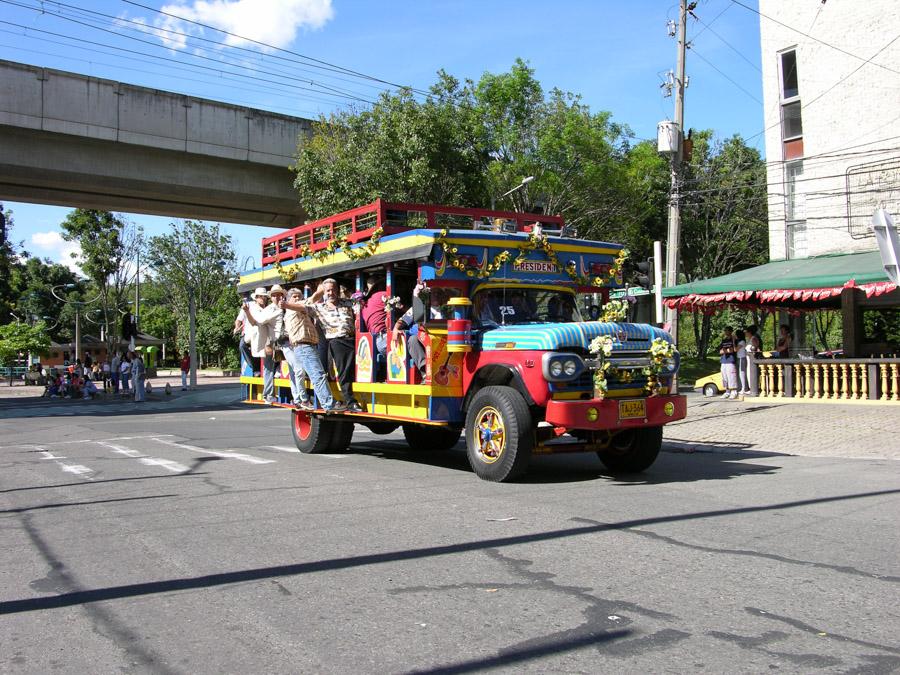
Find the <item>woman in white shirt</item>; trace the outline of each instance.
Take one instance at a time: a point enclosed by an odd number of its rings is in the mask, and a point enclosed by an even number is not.
[[[744,330],[736,330],[737,348],[737,355],[739,379],[740,393],[745,396],[750,393],[747,370],[748,370],[747,345],[747,337]]]

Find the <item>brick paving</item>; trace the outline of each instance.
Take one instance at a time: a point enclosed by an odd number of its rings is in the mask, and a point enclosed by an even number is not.
[[[881,459],[900,459],[900,404],[870,405],[817,403],[777,403],[755,399],[744,401],[711,399],[689,394],[687,418],[667,426],[664,435],[665,449],[670,451],[759,452],[822,457]]]

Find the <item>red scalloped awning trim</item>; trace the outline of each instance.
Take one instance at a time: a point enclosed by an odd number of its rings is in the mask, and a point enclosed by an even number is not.
[[[676,298],[665,299],[664,303],[670,308],[679,310],[707,312],[726,305],[744,305],[755,298],[757,303],[780,303],[788,301],[820,302],[840,295],[844,288],[857,288],[865,292],[867,298],[879,296],[897,289],[898,285],[888,281],[870,283],[857,286],[855,280],[851,279],[842,286],[810,289],[772,289],[757,291],[735,291],[711,294],[690,294]]]

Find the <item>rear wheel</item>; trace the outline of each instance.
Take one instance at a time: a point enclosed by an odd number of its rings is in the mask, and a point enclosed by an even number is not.
[[[514,389],[504,386],[487,386],[477,392],[469,404],[465,427],[468,459],[475,473],[482,479],[492,481],[508,481],[516,478],[526,471],[531,457],[534,441],[531,414],[522,395]]]
[[[333,425],[331,438],[327,452],[339,453],[347,450],[351,442],[354,429],[354,423],[350,422],[332,422],[330,421],[325,423]]]
[[[719,394],[720,392],[718,388],[715,384],[710,382],[703,386],[703,395],[706,397],[713,397]]]
[[[663,430],[662,426],[629,430],[617,435],[611,440],[610,446],[606,449],[597,453],[603,463],[611,473],[618,474],[637,473],[643,471],[653,464],[661,449]]]
[[[411,424],[403,424],[403,432],[407,442],[412,449],[421,450],[435,450],[440,451],[452,449],[460,439],[461,429]]]
[[[311,415],[303,411],[293,411],[292,418],[292,433],[296,446],[301,452],[311,454],[328,452],[332,439],[334,429],[333,423],[325,420],[320,416]]]

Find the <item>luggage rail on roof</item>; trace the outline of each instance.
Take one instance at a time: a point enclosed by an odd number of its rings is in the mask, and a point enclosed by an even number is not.
[[[408,203],[391,203],[379,199],[372,203],[322,219],[303,224],[279,234],[262,239],[261,267],[305,256],[307,250],[312,253],[325,249],[336,236],[352,244],[369,240],[379,228],[387,235],[419,228],[440,228],[496,231],[512,233],[519,232],[532,232],[535,224],[539,223],[544,234],[566,236],[563,217],[484,209]]]

